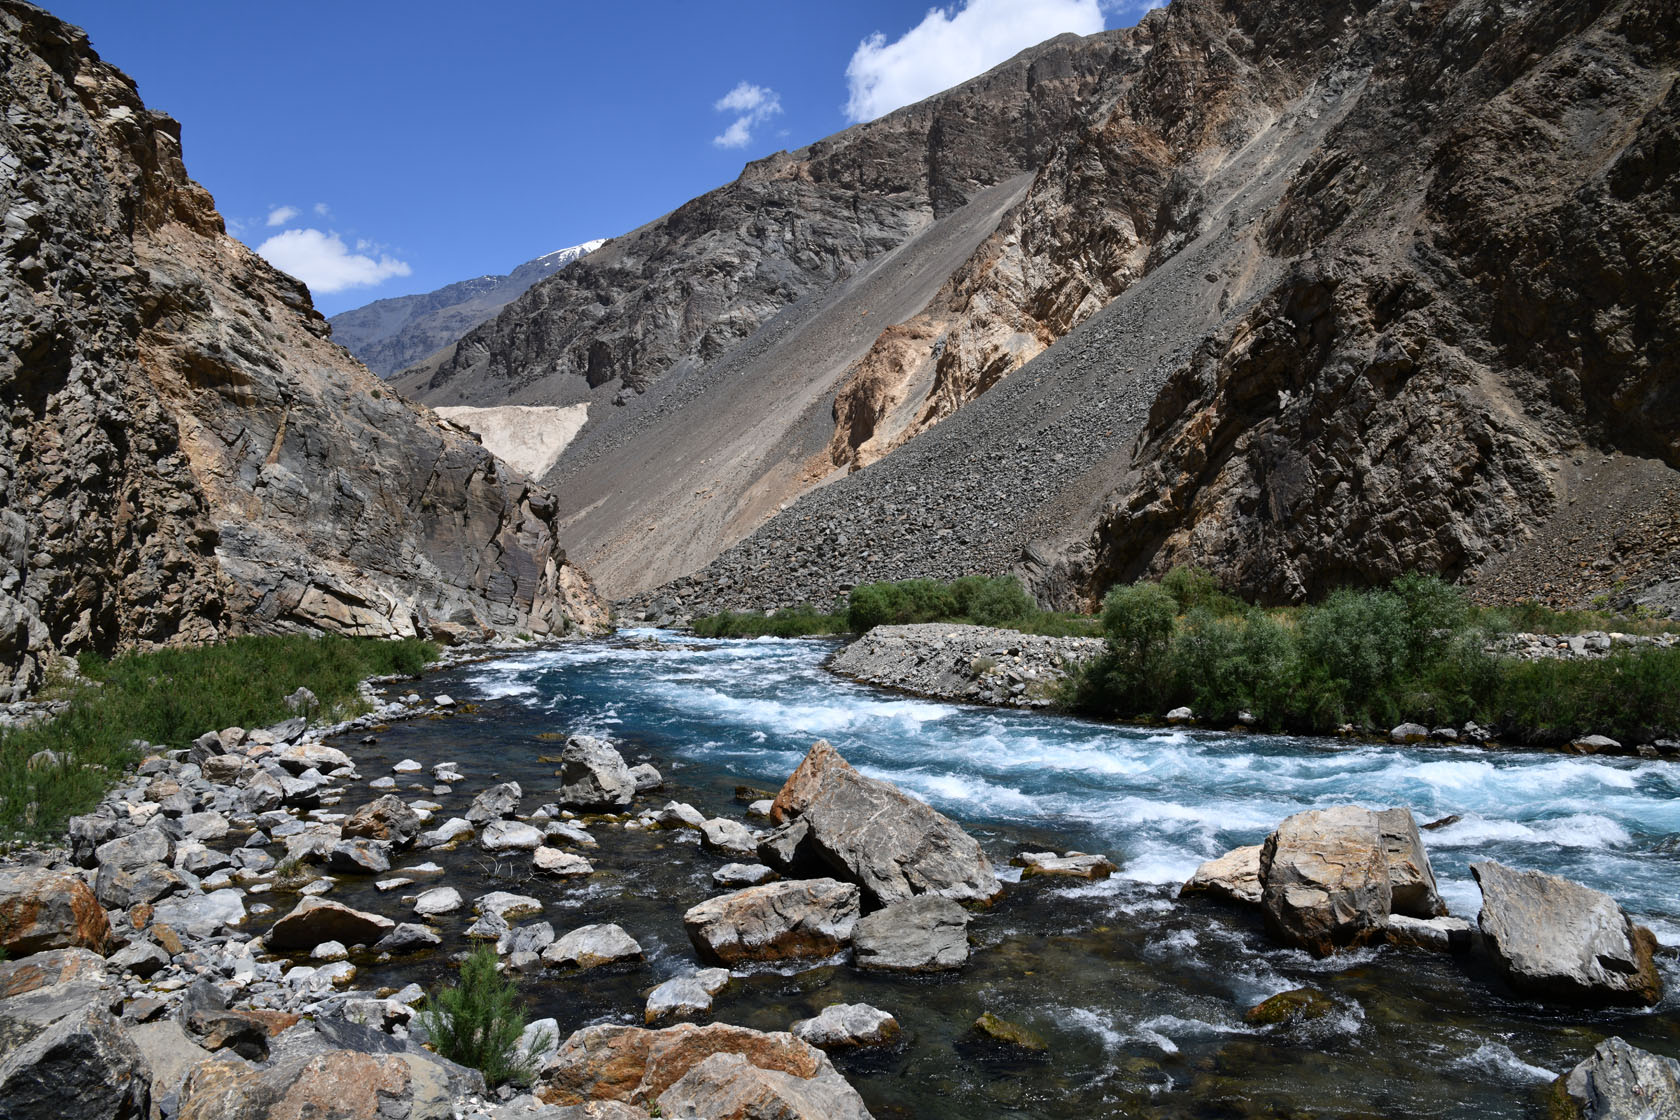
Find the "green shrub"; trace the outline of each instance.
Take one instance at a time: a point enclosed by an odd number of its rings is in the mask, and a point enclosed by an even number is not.
[[[1203,608],[1217,615],[1230,615],[1240,613],[1245,607],[1240,601],[1225,593],[1219,586],[1212,572],[1198,567],[1177,566],[1160,579],[1160,586],[1176,601],[1180,613],[1186,614],[1199,608]]]
[[[878,625],[899,625],[950,620],[959,616],[956,601],[949,585],[934,580],[915,579],[903,581],[868,584],[855,588],[849,597],[848,614],[851,629],[860,634]]]
[[[1078,692],[1087,703],[1093,702],[1110,714],[1132,715],[1174,706],[1172,656],[1177,602],[1157,584],[1142,582],[1114,587],[1104,598],[1101,620],[1106,652],[1089,664]]]
[[[517,1042],[525,1026],[525,1013],[517,1006],[518,994],[515,980],[499,975],[497,954],[491,945],[480,946],[461,965],[458,984],[442,986],[429,995],[419,1017],[438,1053],[451,1061],[480,1070],[492,1087],[510,1081],[528,1085],[535,1073],[533,1054],[518,1052]]]
[[[1014,576],[989,577],[979,576],[966,576],[952,582],[950,589],[956,615],[978,625],[1003,626],[1028,618],[1037,612],[1037,605]]]
[[[60,681],[54,689],[71,707],[50,723],[0,734],[0,840],[60,836],[69,816],[90,810],[123,770],[139,759],[131,741],[138,739],[165,747],[182,748],[203,732],[230,726],[261,727],[289,717],[284,698],[301,686],[314,693],[325,718],[345,718],[361,709],[357,684],[368,676],[416,673],[436,656],[436,646],[423,642],[292,635],[243,637],[214,645],[126,654],[108,662],[87,654],[78,659],[88,682]],[[29,768],[28,759],[46,749],[67,761],[63,766]]]

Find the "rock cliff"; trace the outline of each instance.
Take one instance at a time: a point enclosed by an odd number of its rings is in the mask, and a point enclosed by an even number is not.
[[[592,240],[526,261],[507,275],[488,275],[458,282],[427,293],[387,298],[329,317],[334,339],[372,371],[386,377],[444,348],[483,322],[539,281],[603,245],[605,240]]]
[[[1680,211],[1674,168],[1680,15],[1650,0],[1517,7],[1480,2],[1316,6],[1179,0],[1127,34],[1109,33],[1111,64],[1053,145],[1024,194],[921,312],[885,332],[839,391],[827,462],[865,468],[808,494],[663,597],[687,607],[825,599],[861,579],[1016,570],[1049,602],[1083,604],[1111,583],[1190,562],[1213,568],[1232,589],[1271,601],[1301,601],[1342,583],[1378,583],[1412,567],[1469,580],[1489,595],[1576,602],[1599,593],[1674,608],[1680,451],[1674,436]]]
[[[545,633],[598,622],[602,611],[586,580],[559,548],[554,498],[485,452],[473,438],[393,395],[335,344],[303,287],[227,236],[210,198],[183,170],[179,125],[143,105],[131,80],[99,59],[82,33],[27,3],[0,1],[0,78],[8,111],[0,126],[0,331],[0,394],[7,422],[0,459],[0,695],[18,696],[37,681],[47,654],[209,639],[246,631],[316,629],[378,635],[429,633],[444,637],[515,627]]]

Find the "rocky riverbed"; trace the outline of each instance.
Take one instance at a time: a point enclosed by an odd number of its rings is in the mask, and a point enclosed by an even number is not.
[[[1001,628],[938,623],[876,627],[841,650],[829,664],[834,671],[856,680],[936,698],[1031,708],[1049,707],[1072,667],[1098,656],[1105,648],[1102,639],[1032,635]]]
[[[0,1015],[34,1040],[0,1048],[5,1115],[108,1115],[277,1116],[306,1100],[332,1101],[336,1116],[533,1115],[590,1101],[588,1115],[759,1115],[747,1099],[780,1101],[793,1116],[1231,1112],[1415,1105],[1420,1114],[1522,1114],[1556,1073],[1591,1058],[1580,1086],[1670,1075],[1676,1036],[1668,1001],[1648,1015],[1553,1004],[1505,972],[1488,917],[1452,928],[1487,936],[1461,954],[1414,946],[1456,937],[1392,933],[1415,913],[1462,904],[1462,889],[1419,890],[1433,851],[1458,875],[1452,831],[1392,827],[1373,817],[1284,820],[1252,871],[1258,902],[1230,904],[1140,882],[1126,848],[1070,854],[1067,830],[956,822],[878,778],[873,754],[856,770],[831,747],[794,755],[767,741],[752,772],[706,762],[705,737],[668,723],[629,667],[672,682],[708,658],[710,682],[771,731],[780,718],[716,659],[771,652],[808,643],[701,643],[683,650],[594,643],[458,668],[417,685],[387,681],[375,712],[329,741],[295,722],[247,733],[227,728],[149,759],[96,813],[72,826],[69,847],[6,871],[0,928],[15,960],[0,967]],[[488,1098],[473,1076],[419,1047],[414,1003],[472,943],[494,943],[552,1036],[533,1098]],[[1286,947],[1293,931],[1323,927],[1312,908],[1284,904],[1305,887],[1354,897],[1359,933],[1328,932],[1327,956]],[[1611,898],[1544,880],[1537,896],[1624,931],[1634,975],[1652,947]],[[1316,856],[1364,851],[1365,877],[1312,880]],[[1518,894],[1501,912],[1526,929],[1545,912]],[[1245,1021],[1250,1009],[1306,989],[1269,1022]]]

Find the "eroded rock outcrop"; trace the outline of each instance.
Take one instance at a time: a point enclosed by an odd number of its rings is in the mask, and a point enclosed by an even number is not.
[[[54,652],[205,640],[245,631],[322,630],[375,635],[475,635],[495,629],[556,633],[605,619],[586,581],[559,548],[555,499],[487,454],[473,439],[396,396],[334,344],[303,287],[227,236],[210,197],[184,171],[179,125],[142,104],[132,80],[97,58],[82,32],[19,0],[0,4],[0,79],[10,111],[0,126],[0,310],[0,393],[9,417],[0,463],[0,689],[14,697],[39,680],[43,659]]]

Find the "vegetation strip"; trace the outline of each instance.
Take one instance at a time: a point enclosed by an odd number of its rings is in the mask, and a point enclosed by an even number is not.
[[[209,728],[266,726],[295,714],[339,720],[358,714],[360,681],[372,676],[416,673],[436,656],[437,646],[414,639],[394,641],[330,636],[246,636],[208,646],[129,653],[108,661],[84,654],[75,673],[62,671],[40,698],[68,700],[69,706],[53,720],[0,733],[0,839],[54,839],[62,836],[68,817],[91,810],[109,786],[144,755],[149,743],[179,748]],[[316,706],[304,711],[289,710],[286,697],[306,688]]]

